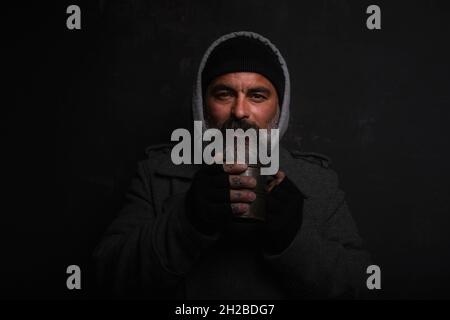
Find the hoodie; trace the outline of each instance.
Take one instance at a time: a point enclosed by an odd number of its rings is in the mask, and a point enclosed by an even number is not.
[[[193,114],[194,121],[203,121],[203,125],[205,123],[204,112],[204,102],[203,100],[204,92],[202,92],[202,74],[208,59],[216,47],[228,40],[238,37],[249,38],[256,39],[269,47],[274,53],[277,58],[284,77],[284,90],[278,123],[278,128],[280,131],[280,140],[288,128],[289,116],[290,92],[290,80],[287,65],[283,57],[277,48],[266,38],[256,33],[247,31],[240,31],[238,32],[233,32],[220,37],[210,45],[204,54],[198,69],[196,79],[194,84],[192,104]],[[203,126],[203,130],[206,130],[205,126]]]

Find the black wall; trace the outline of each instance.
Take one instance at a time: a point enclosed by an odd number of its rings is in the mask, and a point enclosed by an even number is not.
[[[450,298],[450,233],[448,123],[450,119],[449,24],[450,5],[444,1],[245,1],[105,1],[59,1],[45,7],[41,4],[7,6],[4,31],[7,94],[13,98],[4,105],[3,201],[1,296],[19,298],[97,298],[90,257],[104,230],[114,217],[127,184],[146,146],[169,141],[172,129],[191,126],[190,100],[193,80],[201,56],[211,42],[224,33],[240,30],[252,30],[266,36],[277,45],[287,60],[292,80],[291,124],[284,144],[308,151],[320,152],[331,157],[361,234],[382,272],[381,298]],[[76,292],[66,290],[66,266],[79,264],[83,273],[83,290]],[[382,9],[382,30],[371,31],[366,28],[366,7],[377,3]],[[82,30],[66,29],[66,6],[77,3],[82,9]]]

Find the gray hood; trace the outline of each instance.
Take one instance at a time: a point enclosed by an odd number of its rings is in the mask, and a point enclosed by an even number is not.
[[[279,63],[283,72],[285,83],[284,87],[283,102],[281,106],[279,122],[278,121],[279,135],[280,139],[282,138],[287,129],[289,120],[290,89],[290,81],[288,69],[285,61],[278,49],[266,38],[256,33],[247,31],[240,31],[238,32],[233,32],[222,36],[212,43],[203,56],[198,71],[194,86],[193,99],[192,105],[193,111],[193,117],[194,121],[203,121],[203,130],[205,130],[202,85],[202,73],[208,59],[215,48],[220,44],[230,39],[238,37],[247,37],[256,39],[269,46],[278,58]]]

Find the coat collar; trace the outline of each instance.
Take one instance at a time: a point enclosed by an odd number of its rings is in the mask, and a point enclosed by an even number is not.
[[[308,165],[305,161],[293,157],[291,153],[286,149],[280,146],[280,170],[282,170],[290,180],[294,183],[305,198],[310,198],[313,194],[313,190],[311,187],[312,180],[309,174]]]

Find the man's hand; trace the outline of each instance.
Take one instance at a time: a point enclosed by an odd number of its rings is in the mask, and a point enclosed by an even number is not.
[[[267,195],[266,219],[265,223],[261,225],[260,234],[264,251],[270,254],[278,254],[288,247],[295,237],[302,223],[302,218],[303,196],[291,180],[288,179],[283,172],[279,171],[272,182],[268,186],[269,193]]]
[[[246,176],[239,176],[247,169],[247,165],[243,164],[223,164],[224,171],[229,175],[229,184],[230,188],[229,192],[230,196],[230,203],[232,211],[234,215],[239,216],[248,212],[250,207],[250,203],[256,199],[256,194],[252,191],[256,186],[257,181],[254,177]]]
[[[215,165],[205,165],[195,175],[190,189],[187,194],[187,215],[192,224],[200,231],[206,234],[213,234],[221,231],[234,215],[237,216],[244,214],[249,210],[249,204],[256,199],[256,194],[250,190],[256,188],[256,178],[245,176],[238,176],[247,169],[247,165],[236,164],[230,165]]]
[[[221,232],[233,217],[245,214],[249,209],[251,203],[257,198],[254,190],[257,183],[254,177],[239,175],[247,169],[247,165],[243,164],[206,165],[197,172],[187,196],[187,215],[192,224],[202,233],[211,234]],[[289,180],[283,172],[279,171],[273,178],[275,178],[265,187],[268,192],[267,197],[266,221],[262,225],[260,231],[265,251],[269,253],[279,253],[291,243],[301,225],[302,215],[303,196],[293,183]]]

